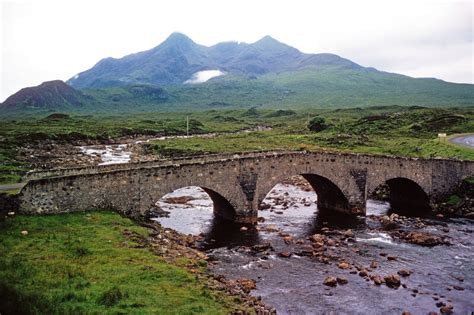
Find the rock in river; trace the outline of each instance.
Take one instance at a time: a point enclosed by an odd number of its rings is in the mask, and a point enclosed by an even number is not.
[[[288,258],[292,256],[292,253],[287,251],[282,251],[284,252],[281,252],[277,255],[284,258]]]
[[[381,285],[384,281],[384,279],[379,275],[374,275],[372,278],[372,279],[374,283],[374,284],[379,285]]]
[[[422,232],[411,232],[403,236],[404,239],[413,244],[415,244],[423,246],[433,246],[446,243],[441,237],[434,235]]]
[[[346,269],[350,268],[350,267],[349,263],[348,263],[344,261],[342,263],[341,261],[338,265],[339,268],[342,269]]]
[[[402,269],[397,272],[398,274],[399,275],[404,277],[408,277],[411,273],[411,271],[406,269]]]
[[[384,277],[384,280],[387,286],[393,288],[397,288],[400,286],[401,282],[400,283],[400,278],[398,275],[392,274],[393,275],[388,275]]]
[[[338,284],[342,284],[343,285],[348,283],[348,280],[344,277],[337,277],[336,279]]]
[[[329,276],[324,279],[323,284],[329,286],[333,287],[337,286],[337,279],[335,277]]]

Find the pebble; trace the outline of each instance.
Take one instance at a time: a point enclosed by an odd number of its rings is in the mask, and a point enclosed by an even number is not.
[[[339,268],[342,269],[346,269],[350,268],[350,266],[347,262],[343,261],[344,262],[340,262],[338,265]]]
[[[397,272],[400,276],[407,277],[411,274],[411,271],[406,269],[402,269]]]

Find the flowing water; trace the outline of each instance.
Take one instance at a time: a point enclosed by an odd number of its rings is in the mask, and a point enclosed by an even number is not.
[[[230,279],[249,278],[256,280],[257,288],[251,293],[276,308],[278,314],[315,314],[333,311],[338,314],[400,314],[404,311],[409,311],[413,314],[427,314],[432,311],[439,311],[440,302],[454,305],[454,314],[468,314],[474,310],[474,241],[471,236],[474,229],[472,221],[461,219],[439,221],[427,218],[421,220],[409,219],[407,229],[420,230],[441,234],[448,239],[452,245],[441,245],[433,247],[414,245],[392,238],[389,233],[381,230],[378,217],[386,214],[391,210],[388,203],[371,200],[367,202],[367,218],[347,218],[335,213],[330,215],[318,213],[315,193],[292,185],[278,184],[263,202],[273,206],[268,210],[261,210],[258,214],[266,220],[259,224],[257,229],[240,230],[241,226],[213,219],[212,202],[202,189],[195,187],[182,189],[164,197],[158,204],[162,209],[169,212],[168,217],[156,218],[162,225],[186,234],[202,234],[206,240],[201,244],[213,262],[211,270]],[[349,240],[329,246],[324,255],[335,257],[334,261],[322,261],[300,254],[300,247],[309,242],[307,237],[316,233],[345,233],[349,227],[354,234]],[[342,259],[354,266],[362,266],[379,275],[396,274],[399,269],[408,269],[413,273],[408,277],[401,277],[402,286],[396,289],[383,285],[379,286],[360,276],[353,270],[342,270],[337,267],[337,261]],[[331,287],[323,285],[323,281],[327,276],[346,277],[348,284]],[[258,252],[252,249],[251,245],[271,243],[274,250]],[[183,204],[176,203],[176,197],[191,196]],[[290,252],[292,257],[280,257],[279,253]],[[378,267],[368,268],[374,260],[378,262]],[[414,222],[423,222],[422,226],[415,227]],[[394,256],[397,260],[388,260],[386,256]],[[293,239],[288,243],[283,236]]]
[[[126,163],[130,162],[132,152],[128,150],[127,144],[118,144],[116,145],[107,145],[85,146],[81,146],[80,149],[83,154],[90,156],[98,156],[101,160],[98,165],[102,165],[119,164]]]
[[[100,161],[97,165],[104,165],[128,163],[132,160],[132,155],[136,154],[133,150],[133,145],[138,145],[152,141],[160,141],[172,139],[203,138],[212,138],[220,135],[224,133],[207,133],[205,134],[199,134],[176,136],[169,136],[153,137],[142,140],[136,140],[128,143],[104,145],[82,146],[78,147],[81,153],[91,157],[99,157]],[[236,134],[247,133],[255,131],[268,131],[272,129],[271,127],[261,126],[257,126],[252,128],[246,129],[240,131],[225,133],[228,134]]]

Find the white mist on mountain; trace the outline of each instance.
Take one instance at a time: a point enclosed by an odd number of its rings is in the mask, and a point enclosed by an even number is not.
[[[221,76],[226,74],[226,73],[219,70],[205,70],[194,73],[191,79],[185,81],[184,83],[187,84],[196,84],[203,83],[215,77]]]

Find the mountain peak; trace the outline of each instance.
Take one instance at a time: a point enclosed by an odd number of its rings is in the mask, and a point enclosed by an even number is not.
[[[57,87],[69,89],[73,89],[63,81],[61,80],[53,80],[51,81],[46,81],[40,84],[38,87],[46,88]]]
[[[174,33],[170,34],[167,38],[162,44],[169,43],[191,43],[195,44],[193,40],[189,37],[182,33],[178,32],[172,32]]]
[[[262,38],[251,45],[251,46],[255,47],[260,50],[263,50],[268,52],[277,53],[289,53],[300,54],[300,52],[295,48],[285,44],[279,41],[268,35],[267,35]]]
[[[254,43],[276,43],[281,44],[281,43],[269,35],[266,35],[256,42]]]

